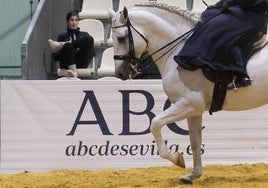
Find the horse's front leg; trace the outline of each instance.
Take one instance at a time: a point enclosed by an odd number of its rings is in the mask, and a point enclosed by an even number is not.
[[[158,115],[153,118],[150,129],[154,137],[158,150],[160,157],[161,157],[170,161],[174,164],[179,166],[183,168],[185,168],[185,164],[184,159],[182,153],[177,152],[175,153],[171,153],[171,152],[168,148],[163,138],[161,133],[161,129],[166,125],[173,122],[180,121],[186,118],[186,117],[193,116],[193,114],[198,113],[198,112],[191,103],[185,99],[182,98],[172,105],[167,109]]]
[[[202,165],[201,152],[202,132],[202,116],[197,116],[195,117],[187,118],[188,125],[190,138],[191,146],[193,154],[193,171],[189,174],[182,177],[181,176],[181,181],[184,183],[192,183],[194,179],[201,177],[202,173]]]

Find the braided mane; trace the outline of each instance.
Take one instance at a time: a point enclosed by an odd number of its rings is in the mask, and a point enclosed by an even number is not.
[[[200,16],[197,15],[190,12],[190,11],[182,9],[181,8],[176,6],[172,6],[166,3],[161,3],[154,1],[150,1],[152,2],[148,2],[139,4],[135,4],[134,6],[147,7],[153,7],[158,8],[162,10],[168,11],[169,13],[173,13],[183,17],[190,20],[191,21],[195,24],[197,24],[200,20]]]

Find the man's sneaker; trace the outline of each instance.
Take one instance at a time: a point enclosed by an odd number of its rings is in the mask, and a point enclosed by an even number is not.
[[[54,53],[55,53],[62,49],[62,48],[64,44],[65,43],[61,42],[54,41],[51,39],[49,39],[48,42],[51,49]]]
[[[77,72],[74,71],[70,69],[68,69],[66,75],[66,77],[77,77]]]

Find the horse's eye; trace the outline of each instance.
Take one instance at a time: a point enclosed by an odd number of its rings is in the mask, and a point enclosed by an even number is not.
[[[124,42],[125,38],[124,36],[120,36],[118,37],[117,38],[118,42],[120,43]]]

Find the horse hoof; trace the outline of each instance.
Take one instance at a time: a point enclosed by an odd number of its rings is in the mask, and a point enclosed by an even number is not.
[[[184,184],[192,184],[193,182],[189,179],[182,177],[180,180],[181,183]]]
[[[185,163],[184,156],[183,158],[183,153],[176,152],[175,155],[175,163],[174,164],[180,167],[185,169],[186,168]]]

